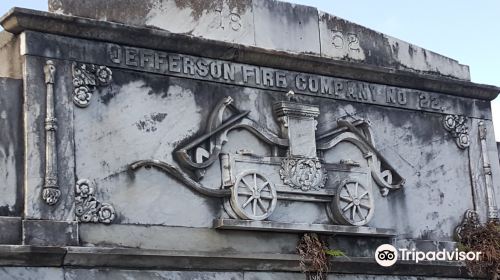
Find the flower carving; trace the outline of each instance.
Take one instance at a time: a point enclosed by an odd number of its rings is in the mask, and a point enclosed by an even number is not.
[[[446,115],[443,120],[443,125],[446,130],[454,137],[457,145],[460,149],[466,149],[470,144],[469,133],[468,135],[467,119],[465,116],[453,115]]]
[[[73,63],[72,69],[73,71],[73,84],[74,88],[73,95],[73,101],[75,105],[82,108],[87,107],[90,103],[91,98],[93,93],[98,86],[104,86],[109,84],[112,80],[112,71],[108,67],[104,66],[98,66],[93,64]]]
[[[109,205],[111,204],[103,203],[100,208],[98,214],[99,218],[99,222],[107,224],[111,223],[114,220],[115,216],[115,212],[113,206]]]
[[[280,176],[284,183],[291,187],[295,189],[300,189],[304,191],[315,190],[320,188],[324,188],[327,179],[327,175],[320,162],[318,159],[299,159],[287,158],[282,161],[280,172]]]
[[[88,106],[89,103],[92,96],[91,92],[89,88],[85,86],[81,86],[74,89],[74,92],[73,101],[77,104],[82,107],[84,107]]]
[[[111,204],[107,203],[102,203],[97,200],[94,195],[95,191],[95,188],[88,179],[82,179],[77,182],[75,189],[75,213],[78,221],[88,223],[95,223],[102,222],[100,223],[110,224],[114,220],[116,216],[114,208]]]
[[[110,69],[104,66],[99,66],[96,72],[96,75],[98,80],[101,85],[106,85],[110,82],[111,82],[112,77],[112,73]]]

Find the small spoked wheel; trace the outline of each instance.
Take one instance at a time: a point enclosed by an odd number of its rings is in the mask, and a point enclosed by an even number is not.
[[[256,171],[250,170],[252,171],[246,171],[242,173],[236,178],[236,182],[232,188],[232,193],[230,203],[234,211],[240,219],[253,220],[263,220],[270,216],[276,207],[277,199],[277,194],[275,186],[264,176]]]
[[[337,189],[335,197],[330,206],[330,210],[333,215],[334,220],[342,224],[360,226],[367,224],[372,218],[374,211],[372,192],[356,180],[347,180],[340,184]]]

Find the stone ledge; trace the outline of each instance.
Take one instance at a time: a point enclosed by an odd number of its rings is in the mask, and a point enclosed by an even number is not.
[[[70,16],[66,16],[20,8],[12,8],[9,13],[0,18],[0,24],[9,32],[16,34],[29,30],[94,40],[106,41],[133,46],[204,56],[209,58],[229,60],[242,63],[255,64],[267,67],[293,70],[357,80],[444,93],[452,95],[488,100],[493,100],[500,92],[498,87],[441,77],[437,77],[405,71],[367,65],[361,63],[337,61],[316,56],[301,54],[296,54],[228,43],[189,36],[156,29],[135,27],[114,23]]]
[[[313,224],[297,223],[286,223],[266,221],[256,221],[227,219],[216,219],[214,222],[214,228],[221,230],[236,230],[259,231],[281,232],[296,233],[313,232],[323,234],[340,235],[359,236],[382,237],[391,237],[396,235],[396,230],[379,228],[338,225]]]
[[[95,267],[139,269],[187,270],[240,271],[266,271],[289,272],[300,272],[299,256],[294,254],[254,254],[219,252],[194,252],[163,250],[148,250],[132,248],[63,247],[48,247],[17,245],[0,245],[0,266],[35,266],[88,268]],[[363,272],[367,274],[382,275],[392,275],[450,277],[468,277],[464,264],[456,262],[422,262],[418,264],[406,261],[400,261],[391,267],[385,268],[378,265],[373,258],[354,257],[350,258],[344,257],[334,257],[331,262],[331,273],[339,273],[354,274],[359,273],[359,268],[363,266]]]
[[[49,220],[22,220],[23,236],[23,243],[38,246],[53,246],[78,245],[78,223],[76,222],[55,221]],[[61,233],[65,234],[51,234],[55,232]]]
[[[63,263],[64,257],[67,251],[65,247],[44,247],[24,245],[0,245],[0,266],[61,266]]]

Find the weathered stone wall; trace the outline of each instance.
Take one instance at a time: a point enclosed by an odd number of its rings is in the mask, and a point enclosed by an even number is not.
[[[430,264],[398,263],[391,272],[404,278],[390,275],[373,261],[374,248],[384,243],[427,251],[455,248],[454,236],[466,210],[474,208],[482,222],[498,216],[500,167],[493,130],[490,103],[500,89],[468,82],[468,68],[454,61],[318,11],[313,8],[272,1],[221,1],[221,6],[192,6],[192,2],[162,1],[148,2],[122,1],[113,9],[105,9],[110,2],[97,1],[91,10],[82,2],[53,0],[50,9],[109,22],[17,9],[2,19],[4,44],[20,66],[0,68],[22,70],[22,80],[0,78],[0,180],[0,227],[0,263],[0,276],[56,279],[142,277],[189,279],[202,275],[208,279],[302,279],[296,247],[302,232],[318,232],[332,248],[343,250],[350,258],[333,258],[332,277],[344,279],[413,279],[417,276],[466,277],[462,264],[444,262]],[[182,26],[163,19],[172,16],[192,18]],[[221,25],[211,26],[218,15]],[[122,17],[132,9],[135,16]],[[110,22],[116,21],[137,26],[127,26]],[[157,28],[190,35],[174,34]]]
[[[8,32],[2,31],[0,34],[0,61],[2,62],[0,65],[0,77],[10,78],[15,79],[22,79],[22,68],[21,70],[22,63],[19,50],[20,44],[19,38]]]
[[[23,112],[21,95],[22,91],[22,80],[7,78],[0,78],[0,130],[2,135],[0,138],[0,223],[0,244],[19,244],[21,240],[21,235],[20,233],[22,212],[24,207],[23,198],[23,172],[24,168],[23,164],[22,113]]]
[[[179,1],[174,0],[122,1],[103,1],[49,0],[49,11],[64,14],[91,18],[101,20],[162,29],[177,33],[276,50],[309,54],[342,61],[355,62],[377,66],[470,80],[469,67],[454,60],[386,35],[323,12],[311,7],[270,0]]]
[[[111,85],[97,88],[87,108],[74,107],[75,170],[77,178],[86,178],[93,182],[104,201],[112,201],[116,209],[120,209],[118,223],[127,224],[161,225],[195,227],[211,227],[213,219],[225,215],[219,199],[208,198],[192,192],[180,183],[155,170],[140,170],[131,176],[127,164],[143,159],[156,159],[174,163],[173,152],[183,142],[188,142],[205,129],[207,120],[212,108],[226,96],[231,96],[240,109],[250,111],[248,117],[278,134],[279,129],[270,104],[284,98],[284,93],[267,90],[265,86],[254,85],[245,87],[234,86],[230,80],[218,79],[225,84],[188,79],[189,74],[174,74],[186,78],[149,74],[147,70],[143,73],[127,70],[142,67],[116,63],[113,49],[121,46],[44,35],[43,40],[54,40],[49,44],[36,43],[42,38],[38,33],[26,34],[28,43],[27,54],[38,55],[42,53],[51,58],[64,59],[56,63],[63,72],[70,71],[71,61],[64,50],[86,49],[92,56],[79,56],[79,60],[112,67],[113,81]],[[376,213],[370,226],[384,228],[394,228],[406,238],[452,241],[454,229],[466,209],[473,207],[471,179],[462,173],[469,168],[476,177],[477,191],[484,192],[482,169],[480,158],[468,160],[470,156],[480,157],[479,138],[477,128],[479,119],[485,121],[489,132],[492,128],[488,103],[477,100],[472,104],[458,97],[439,96],[426,108],[425,98],[434,92],[394,90],[403,100],[390,101],[392,89],[372,92],[377,100],[388,106],[373,106],[371,97],[366,98],[340,93],[338,98],[334,93],[317,97],[304,95],[296,98],[302,103],[319,105],[320,113],[316,135],[321,135],[336,127],[336,119],[345,117],[370,120],[374,144],[387,159],[406,179],[405,188],[383,198],[374,185]],[[329,223],[322,205],[286,202],[277,206],[276,213],[269,219],[281,222]],[[240,150],[249,150],[259,155],[270,154],[269,148],[251,133],[234,131],[228,134],[228,143],[223,152],[236,153]],[[471,148],[462,149],[455,144],[456,139],[443,127],[444,111],[467,116]],[[361,153],[347,143],[323,154],[326,162],[338,162],[343,159],[351,159],[366,164]],[[208,170],[203,183],[215,189],[220,183],[220,167],[216,164]],[[67,94],[72,91],[71,76],[66,75],[56,88],[56,92]],[[44,60],[30,59],[36,62],[32,69],[43,67]],[[490,155],[495,157],[494,148],[495,142],[490,137]],[[493,160],[492,167],[498,171],[498,162]],[[124,49],[140,53],[134,48],[123,46]],[[197,205],[186,211],[185,205]],[[367,83],[367,88],[380,86]]]

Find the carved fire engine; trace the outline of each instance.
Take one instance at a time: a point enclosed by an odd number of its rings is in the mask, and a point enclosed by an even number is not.
[[[205,195],[223,198],[224,208],[229,216],[235,219],[254,220],[264,220],[271,216],[277,205],[277,200],[286,200],[324,203],[329,217],[333,223],[359,226],[367,224],[374,214],[374,200],[371,181],[378,185],[383,196],[403,186],[404,180],[375,148],[367,121],[361,120],[350,121],[338,119],[336,128],[322,135],[316,136],[317,118],[320,114],[319,107],[288,101],[281,101],[274,104],[273,109],[281,130],[278,134],[260,125],[255,121],[248,117],[249,111],[241,111],[234,105],[232,97],[225,97],[213,110],[208,120],[205,133],[190,143],[178,149],[175,154],[182,169],[168,163],[157,160],[146,160],[133,163],[130,167],[134,170],[143,166],[154,166],[166,172],[189,187]],[[235,153],[223,153],[223,146],[227,141],[229,132],[235,129],[246,129],[270,146],[270,155],[258,155],[249,150],[240,150]],[[368,163],[363,165],[351,159],[340,159],[334,163],[325,162],[323,155],[326,151],[335,147],[340,143],[350,143],[360,150]],[[219,159],[221,166],[221,185],[218,189],[207,187],[200,183],[209,167]]]

